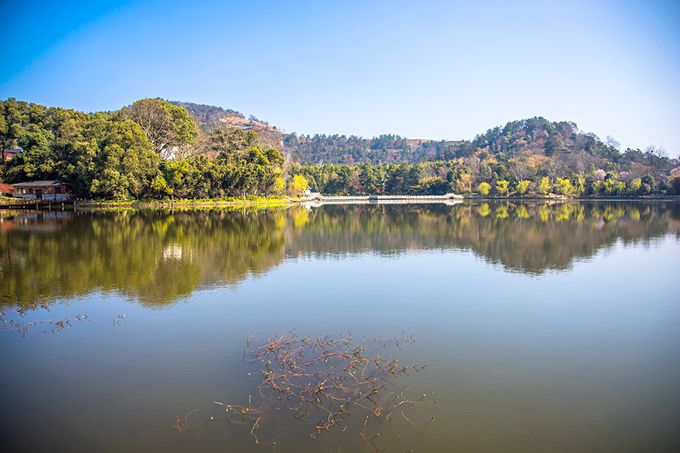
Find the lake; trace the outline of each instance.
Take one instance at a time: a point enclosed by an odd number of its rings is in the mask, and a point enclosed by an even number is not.
[[[680,202],[493,203],[467,202],[456,205],[355,205],[264,209],[63,211],[7,213],[0,222],[0,408],[0,439],[5,451],[288,451],[641,452],[680,451]]]

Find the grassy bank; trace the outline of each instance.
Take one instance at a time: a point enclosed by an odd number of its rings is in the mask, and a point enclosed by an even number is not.
[[[288,197],[256,197],[236,198],[228,197],[217,199],[189,199],[137,200],[122,201],[108,200],[85,200],[78,202],[78,207],[97,208],[124,208],[128,207],[135,208],[159,208],[182,207],[234,207],[257,206],[261,207],[272,206],[280,206],[289,204],[296,201]]]

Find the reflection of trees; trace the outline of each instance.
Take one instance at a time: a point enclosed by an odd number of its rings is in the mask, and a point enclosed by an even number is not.
[[[77,213],[72,215],[52,214],[4,219],[0,231],[0,290],[5,303],[29,304],[36,301],[87,294],[95,290],[116,291],[152,304],[170,302],[208,284],[232,284],[276,266],[283,258],[302,255],[329,256],[368,251],[390,254],[426,249],[468,249],[490,261],[519,272],[540,273],[548,269],[566,269],[577,258],[591,256],[601,248],[620,240],[626,243],[649,240],[671,231],[679,234],[680,205],[659,203],[566,203],[553,205],[537,203],[491,203],[467,204],[450,207],[442,205],[329,206],[309,211],[301,207],[260,211],[138,211]]]
[[[97,289],[106,291],[115,290],[150,303],[166,302],[191,293],[198,286],[215,282],[236,283],[252,273],[260,273],[277,264],[283,255],[282,212],[244,212],[204,211],[168,213],[156,211],[76,214],[64,230],[50,234],[38,234],[15,228],[0,236],[2,281],[0,288],[6,301],[32,304],[36,299],[66,297],[85,294]]]
[[[597,204],[583,203],[573,204],[565,203],[552,206],[545,204],[525,205],[499,204],[492,207],[493,214],[483,218],[477,218],[474,214],[474,208],[469,208],[471,212],[469,224],[465,225],[458,221],[453,229],[454,241],[457,246],[468,248],[492,262],[499,263],[512,270],[531,273],[541,273],[548,269],[564,269],[569,267],[575,258],[584,258],[592,256],[601,248],[620,240],[627,244],[649,240],[662,235],[668,231],[668,211],[658,206],[634,204]],[[461,209],[458,220],[466,216],[466,209]]]
[[[567,269],[575,258],[592,256],[599,248],[609,245],[620,239],[626,243],[658,237],[669,231],[669,219],[672,209],[663,204],[623,203],[564,203],[552,205],[541,203],[496,203],[464,204],[452,208],[441,205],[331,207],[312,211],[308,225],[304,229],[287,231],[287,253],[291,255],[304,254],[316,255],[368,251],[392,253],[408,250],[435,248],[445,249],[456,248],[469,249],[490,261],[500,263],[510,269],[523,272],[540,273],[548,269]]]

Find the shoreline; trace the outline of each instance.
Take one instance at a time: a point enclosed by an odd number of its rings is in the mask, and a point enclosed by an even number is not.
[[[243,206],[283,205],[313,203],[318,200],[306,198],[298,198],[284,197],[286,198],[236,199],[203,199],[155,200],[135,200],[125,201],[103,200],[76,200],[78,207],[158,207],[191,206],[203,207],[212,206],[238,207]],[[515,196],[486,196],[468,195],[450,200],[457,201],[477,201],[481,200],[492,201],[629,201],[680,201],[680,195],[660,195],[629,197],[573,197],[553,195],[549,196],[527,196],[523,197]],[[342,195],[323,196],[325,200],[335,203],[354,197],[368,197],[368,195],[348,196]],[[443,198],[439,199],[438,196],[425,196],[421,198],[417,196],[412,196],[414,200],[421,200],[425,203],[448,201],[449,199]],[[383,200],[375,200],[378,204],[382,201],[389,201],[393,202],[402,200],[391,200],[387,198]]]
[[[67,210],[78,209],[164,209],[187,208],[255,208],[284,207],[299,204],[325,205],[356,204],[356,201],[347,201],[349,196],[324,196],[325,200],[320,202],[314,199],[302,198],[289,198],[219,199],[144,200],[117,201],[111,200],[75,200],[75,206],[69,206]],[[548,202],[627,202],[650,201],[680,201],[680,195],[665,195],[634,197],[608,197],[604,198],[594,197],[535,196],[522,197],[512,196],[506,197],[473,195],[454,199],[423,198],[412,200],[379,200],[367,200],[364,204],[447,204],[453,201],[452,205],[470,201],[474,202],[487,201],[529,202],[543,201]],[[10,204],[4,205],[0,209],[7,210],[16,210],[21,209],[34,210],[22,203],[16,203],[15,208]],[[56,201],[50,210],[60,210]],[[41,210],[48,210],[45,205]]]
[[[256,199],[252,200],[244,199],[220,199],[212,200],[206,199],[156,200],[141,200],[125,201],[99,200],[86,200],[77,202],[76,206],[80,208],[157,208],[162,209],[180,207],[249,207],[253,206],[262,207],[275,206],[279,207],[295,203],[298,201],[287,198],[274,198],[270,199]]]

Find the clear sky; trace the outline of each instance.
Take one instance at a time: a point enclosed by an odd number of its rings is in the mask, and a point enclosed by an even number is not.
[[[0,0],[0,96],[91,111],[117,109],[141,97],[158,97],[218,105],[254,115],[288,131],[302,133],[340,133],[370,136],[388,132],[416,138],[454,139],[467,138],[508,121],[539,115],[552,120],[569,120],[603,138],[611,135],[625,147],[663,146],[672,157],[680,154],[680,0],[598,1],[373,1],[312,2],[274,1],[203,2],[195,1],[65,1]]]

